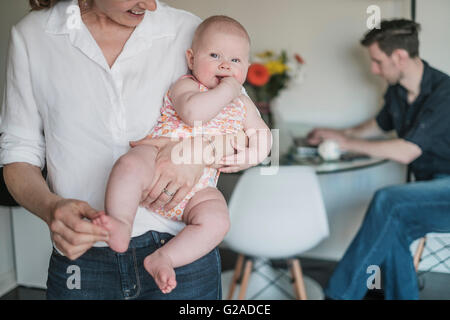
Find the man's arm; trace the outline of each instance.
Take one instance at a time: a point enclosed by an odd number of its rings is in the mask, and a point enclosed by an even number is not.
[[[385,133],[378,125],[375,118],[373,118],[361,124],[351,128],[343,129],[316,128],[309,133],[308,132],[307,141],[312,145],[316,145],[320,144],[324,140],[328,139],[337,140],[335,138],[343,135],[347,137],[364,139],[378,137],[383,136]]]
[[[394,160],[403,164],[408,164],[418,158],[422,153],[420,147],[413,143],[402,139],[394,139],[378,141],[368,141],[363,139],[343,137],[345,138],[337,141],[342,149],[345,150],[368,155],[372,157]]]
[[[373,118],[366,121],[361,124],[354,127],[350,128],[344,130],[344,134],[349,137],[356,138],[372,138],[382,136],[386,133],[379,127],[375,118]]]
[[[365,139],[382,136],[385,133],[378,125],[375,118],[352,128],[340,130],[332,129],[315,129],[308,134],[308,142],[314,145],[316,145],[327,139],[336,141],[342,150],[365,154],[372,157],[388,159],[405,164],[409,164],[422,154],[422,149],[417,145],[401,138],[377,141],[369,141]]]

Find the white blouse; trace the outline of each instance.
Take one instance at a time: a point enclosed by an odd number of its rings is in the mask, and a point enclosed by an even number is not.
[[[52,9],[31,12],[12,28],[7,67],[5,95],[1,115],[0,163],[26,162],[42,168],[47,163],[48,176],[47,181],[52,191],[63,197],[87,201],[94,209],[103,210],[107,179],[115,161],[129,150],[129,141],[142,139],[156,123],[164,94],[172,83],[187,72],[185,52],[190,46],[195,29],[201,21],[190,13],[170,7],[160,2],[156,11],[147,11],[144,18],[134,31],[113,66],[109,67],[101,50],[83,22],[73,25],[74,4],[77,7],[77,0],[60,2]],[[137,236],[151,230],[176,234],[185,226],[182,222],[174,222],[142,208],[138,208],[132,235]],[[107,243],[97,243],[98,247]]]

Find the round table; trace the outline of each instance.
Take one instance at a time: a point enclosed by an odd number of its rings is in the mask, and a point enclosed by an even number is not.
[[[328,174],[349,171],[367,168],[385,163],[389,160],[377,158],[372,158],[367,156],[355,154],[344,154],[339,160],[331,161],[326,161],[322,160],[319,156],[311,157],[300,157],[290,153],[280,159],[280,165],[303,165],[310,166],[314,168],[317,174]]]

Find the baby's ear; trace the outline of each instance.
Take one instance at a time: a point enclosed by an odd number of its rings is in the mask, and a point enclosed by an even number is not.
[[[186,52],[186,56],[188,68],[191,70],[193,70],[194,60],[194,54],[192,49],[188,49]]]

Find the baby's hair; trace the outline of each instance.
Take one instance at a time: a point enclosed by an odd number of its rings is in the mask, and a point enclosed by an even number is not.
[[[206,18],[198,27],[195,32],[194,37],[192,43],[192,48],[194,48],[205,32],[207,30],[211,27],[217,28],[221,31],[231,32],[240,34],[250,42],[250,38],[245,28],[236,20],[230,17],[222,15],[217,15]]]

